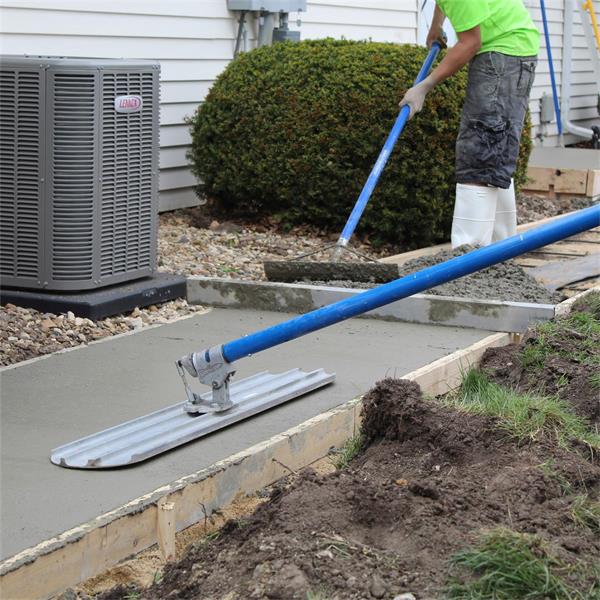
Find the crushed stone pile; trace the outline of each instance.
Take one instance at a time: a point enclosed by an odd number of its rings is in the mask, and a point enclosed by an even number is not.
[[[548,290],[540,284],[521,267],[513,261],[510,260],[428,290],[424,293],[433,295],[522,302],[555,304],[561,300],[561,295]],[[464,254],[475,248],[464,246],[453,250],[442,250],[433,255],[412,259],[399,266],[399,276],[405,276]],[[300,281],[297,283],[309,283],[313,285],[324,285],[337,287],[372,288],[376,284],[350,281],[346,280],[342,281],[336,280],[324,282],[313,282]],[[356,268],[361,269],[358,262]]]

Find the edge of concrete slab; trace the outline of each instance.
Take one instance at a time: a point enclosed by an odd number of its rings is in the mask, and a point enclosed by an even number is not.
[[[501,332],[522,332],[533,323],[554,318],[555,305],[498,301],[417,294],[364,314],[361,318],[475,328],[482,330]],[[364,292],[360,289],[257,281],[244,281],[229,279],[193,276],[187,279],[187,299],[189,303],[220,307],[300,313],[308,312]]]
[[[0,595],[5,598],[35,599],[47,598],[100,573],[122,561],[158,543],[165,547],[172,547],[172,536],[203,519],[209,514],[232,503],[238,496],[251,494],[270,485],[287,474],[289,469],[298,470],[327,455],[332,448],[341,446],[354,435],[360,423],[361,398],[355,398],[302,424],[202,470],[159,488],[95,519],[6,559],[0,565]],[[459,383],[463,372],[479,360],[487,348],[505,345],[518,338],[506,333],[496,333],[464,349],[448,355],[404,376],[419,383],[427,394],[439,395],[455,388]],[[166,528],[162,510],[168,504],[171,526]]]

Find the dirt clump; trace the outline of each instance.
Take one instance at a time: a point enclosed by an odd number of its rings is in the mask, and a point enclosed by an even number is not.
[[[521,533],[538,534],[553,544],[565,562],[574,564],[580,559],[600,561],[600,544],[595,533],[578,525],[569,515],[574,495],[583,492],[596,495],[600,486],[600,467],[587,458],[542,439],[531,443],[518,443],[497,427],[494,419],[460,412],[424,398],[415,382],[384,379],[364,399],[364,434],[367,447],[344,469],[322,476],[307,468],[291,486],[275,488],[269,500],[246,519],[228,522],[215,540],[194,545],[180,562],[167,566],[160,582],[140,592],[139,599],[186,598],[209,599],[288,599],[325,598],[338,599],[393,598],[398,594],[412,592],[418,598],[442,598],[448,579],[448,559],[456,552],[474,543],[481,531],[503,525]],[[122,598],[132,590],[120,589],[100,597],[104,600]],[[562,482],[568,482],[568,494]],[[542,467],[551,463],[552,470]]]

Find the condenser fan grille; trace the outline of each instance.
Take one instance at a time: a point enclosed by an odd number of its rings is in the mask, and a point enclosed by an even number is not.
[[[96,165],[96,78],[94,74],[54,74],[52,78],[52,151],[53,155],[51,179],[52,183],[51,196],[53,209],[52,214],[52,276],[56,281],[92,279],[94,262],[94,210],[97,179],[95,175]]]
[[[39,207],[40,185],[40,140],[43,136],[40,125],[41,99],[42,84],[40,72],[30,72],[1,68],[0,73],[0,272],[2,276],[38,280],[40,275],[40,225],[41,217]]]
[[[101,201],[102,219],[101,242],[101,273],[102,277],[151,266],[150,242],[152,234],[153,133],[155,105],[156,100],[153,96],[153,73],[113,73],[103,75],[102,88],[102,184]],[[143,98],[142,111],[128,115],[114,111],[114,98],[130,94],[137,95]]]

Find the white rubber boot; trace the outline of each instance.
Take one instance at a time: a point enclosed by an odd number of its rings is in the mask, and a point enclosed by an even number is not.
[[[494,229],[492,239],[493,242],[499,241],[517,234],[517,220],[516,203],[514,187],[514,180],[511,180],[511,186],[507,189],[498,188],[498,193]]]
[[[456,191],[456,197],[451,237],[452,248],[467,244],[469,245],[486,246],[491,243],[493,234],[497,203],[498,188],[479,186],[467,184],[457,184]]]

